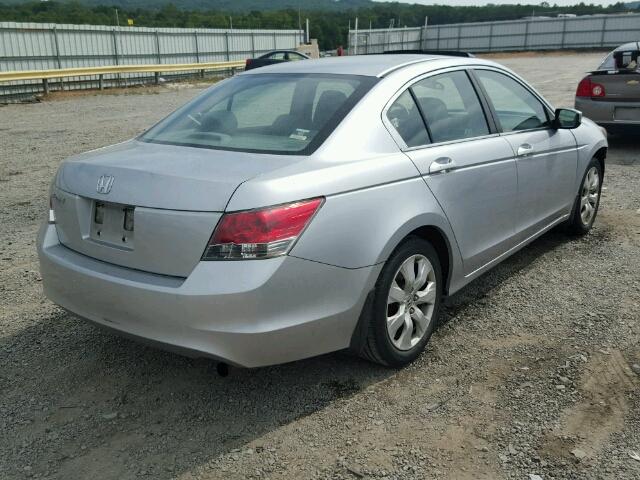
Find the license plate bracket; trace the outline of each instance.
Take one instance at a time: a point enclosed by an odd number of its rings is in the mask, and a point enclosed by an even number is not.
[[[640,107],[615,107],[615,121],[635,121],[640,122]]]
[[[116,248],[126,250],[133,250],[135,245],[135,207],[126,205],[95,200],[92,205],[92,212],[90,226],[90,239],[95,242],[103,244]]]

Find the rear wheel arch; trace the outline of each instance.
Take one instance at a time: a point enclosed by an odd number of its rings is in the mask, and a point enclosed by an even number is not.
[[[428,241],[435,249],[441,265],[444,280],[443,284],[443,293],[447,296],[455,262],[453,255],[455,255],[450,237],[441,226],[436,225],[439,220],[430,216],[426,218],[417,218],[406,224],[396,232],[397,235],[392,238],[383,251],[379,261],[386,262],[393,252],[408,239],[413,236]]]
[[[435,249],[439,259],[442,272],[442,276],[444,280],[443,291],[445,295],[447,294],[451,276],[451,266],[453,261],[451,245],[447,237],[442,230],[437,227],[430,225],[425,225],[414,230],[402,240],[402,241],[411,236],[416,236],[429,242]]]
[[[602,147],[594,154],[594,158],[596,158],[600,165],[602,174],[604,175],[605,171],[605,160],[607,155],[607,151],[608,151],[607,147]]]
[[[397,241],[388,247],[388,252],[383,261],[385,262],[391,257],[392,253],[396,250],[408,240],[416,237],[427,241],[432,245],[437,254],[443,279],[442,294],[447,295],[448,293],[454,265],[454,252],[449,238],[442,228],[431,224],[424,224],[410,230]],[[374,296],[374,288],[368,294],[359,319],[352,335],[349,349],[353,352],[361,352],[362,348],[366,341],[368,320],[367,315],[370,311]]]

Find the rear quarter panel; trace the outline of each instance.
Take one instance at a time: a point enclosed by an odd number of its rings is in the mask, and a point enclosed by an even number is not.
[[[456,248],[450,227],[442,211],[420,176],[401,181],[334,195],[327,197],[326,202],[292,250],[290,255],[347,268],[359,268],[384,262],[402,240],[414,230],[423,226],[432,226],[438,228],[449,241],[450,247]],[[457,251],[452,256],[454,271],[460,266],[459,255]]]
[[[576,178],[574,191],[577,192],[587,167],[595,155],[603,148],[608,148],[608,144],[606,134],[601,127],[588,118],[583,118],[582,124],[578,128],[571,130],[576,140],[578,155]]]

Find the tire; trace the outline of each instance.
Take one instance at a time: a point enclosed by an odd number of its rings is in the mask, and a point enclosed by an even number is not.
[[[367,360],[387,366],[396,368],[404,366],[416,359],[424,349],[432,334],[438,318],[442,296],[442,274],[438,255],[430,243],[418,237],[411,236],[396,248],[383,267],[370,300],[366,305],[361,318],[364,337],[359,355]],[[410,269],[414,272],[415,279],[413,283],[406,282],[405,271],[410,275]],[[423,264],[426,270],[421,270]]]
[[[568,232],[573,235],[585,235],[590,231],[597,216],[601,195],[603,176],[602,168],[600,162],[595,158],[593,158],[586,169],[581,181],[579,189],[575,199],[571,215],[565,226]],[[593,183],[597,181],[597,185]]]

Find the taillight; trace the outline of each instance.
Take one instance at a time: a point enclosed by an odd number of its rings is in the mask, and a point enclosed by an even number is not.
[[[204,253],[202,260],[245,259],[256,259],[269,258],[286,254],[323,203],[323,197],[298,202],[255,210],[224,214],[216,227]]]
[[[245,68],[249,66],[251,64],[252,60],[253,59],[246,59]]]
[[[590,77],[585,77],[578,85],[576,93],[576,97],[604,97],[606,94],[604,86],[598,83],[592,82]]]

